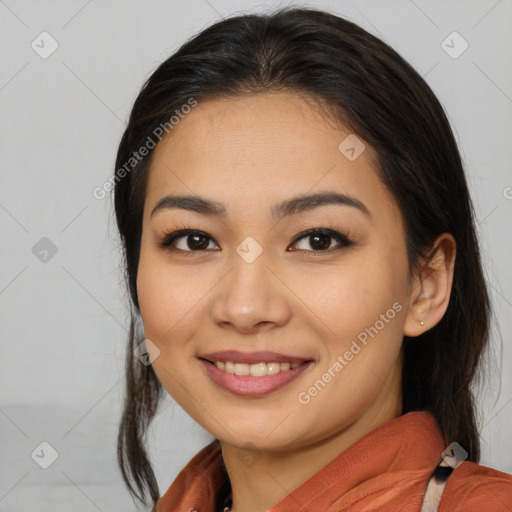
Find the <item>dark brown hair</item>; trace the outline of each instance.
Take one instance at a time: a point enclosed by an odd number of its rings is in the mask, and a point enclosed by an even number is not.
[[[241,15],[223,20],[207,28],[187,42],[157,68],[144,85],[135,102],[117,153],[116,170],[123,168],[137,150],[146,144],[156,128],[169,121],[170,117],[193,97],[197,101],[219,97],[226,98],[269,91],[288,90],[319,101],[342,123],[377,151],[379,176],[398,204],[405,224],[410,275],[419,269],[420,259],[428,259],[432,243],[440,233],[450,232],[458,245],[450,303],[442,320],[417,338],[403,337],[403,414],[417,410],[429,410],[437,419],[447,444],[456,440],[468,453],[468,460],[479,462],[480,452],[474,398],[470,386],[475,377],[482,351],[488,342],[490,310],[488,293],[483,273],[475,227],[475,217],[458,148],[444,110],[423,78],[388,45],[355,24],[332,14],[309,8],[285,8],[270,14]],[[139,312],[136,284],[145,193],[151,152],[124,175],[115,179],[115,213],[123,249],[127,283],[133,307],[126,363],[127,388],[118,438],[118,457],[123,477],[132,495],[145,505],[147,492],[154,504],[159,496],[158,486],[145,447],[145,433],[154,416],[163,391],[151,365],[145,366],[134,357],[134,348],[143,341],[137,337],[134,324]]]

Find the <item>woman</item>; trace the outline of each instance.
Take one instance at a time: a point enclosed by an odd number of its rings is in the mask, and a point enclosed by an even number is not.
[[[127,394],[118,439],[119,464],[131,493],[145,504],[148,492],[155,511],[313,511],[512,510],[512,476],[478,464],[480,453],[474,399],[470,390],[489,331],[489,300],[480,260],[472,205],[458,149],[444,111],[426,83],[394,50],[353,23],[319,10],[293,8],[266,15],[237,16],[214,24],[186,43],[151,75],[136,100],[116,158],[115,212],[125,256],[126,274],[133,307],[127,359]],[[161,498],[144,445],[144,437],[164,389],[216,440],[195,456]],[[147,350],[147,358],[137,357],[142,347]],[[141,320],[143,335],[134,327]]]

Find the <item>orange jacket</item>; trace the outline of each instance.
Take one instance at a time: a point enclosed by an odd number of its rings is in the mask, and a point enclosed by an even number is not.
[[[352,445],[311,478],[302,484],[267,512],[419,512],[427,484],[433,470],[437,466],[446,447],[439,427],[434,417],[429,412],[419,411],[405,414],[388,422],[369,433]],[[439,512],[512,512],[512,475],[468,461],[464,461],[455,468],[448,480],[439,507]],[[154,512],[214,512],[215,496],[223,481],[222,456],[219,443],[215,441],[198,452],[177,477],[165,494],[159,499],[154,508]]]

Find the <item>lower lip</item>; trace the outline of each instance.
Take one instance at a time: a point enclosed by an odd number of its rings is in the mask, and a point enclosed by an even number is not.
[[[282,388],[296,379],[314,363],[312,361],[302,364],[296,368],[280,372],[276,374],[259,377],[255,377],[250,375],[244,376],[229,373],[220,369],[214,364],[200,358],[200,361],[206,369],[213,382],[225,390],[240,396],[263,396]]]

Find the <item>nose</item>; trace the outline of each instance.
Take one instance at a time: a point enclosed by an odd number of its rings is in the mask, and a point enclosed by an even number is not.
[[[216,289],[213,299],[212,317],[215,322],[224,329],[230,329],[243,334],[249,334],[284,326],[291,319],[291,295],[290,291],[269,266],[267,260],[262,256],[249,263],[237,255],[233,259],[233,267],[215,289]]]

